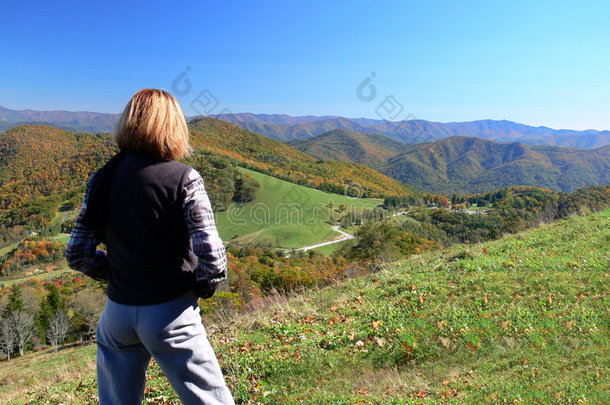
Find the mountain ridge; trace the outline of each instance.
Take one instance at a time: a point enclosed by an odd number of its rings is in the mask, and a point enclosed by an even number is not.
[[[112,132],[120,114],[104,113],[85,111],[78,111],[76,112],[64,110],[48,111],[40,111],[28,109],[24,110],[13,110],[0,106],[0,131],[3,128],[25,125],[33,123],[41,125],[48,125],[75,132],[88,132],[95,133]]]
[[[610,144],[610,130],[584,130],[554,129],[544,126],[535,127],[506,120],[494,120],[488,119],[465,122],[454,122],[442,123],[415,119],[397,122],[366,118],[349,118],[332,115],[316,116],[312,115],[296,116],[285,114],[270,114],[236,113],[234,114],[213,114],[209,116],[240,126],[244,129],[275,139],[286,141],[311,137],[335,129],[345,129],[365,133],[380,133],[403,142],[412,144],[428,142],[451,136],[475,136],[500,142],[511,142],[518,141],[532,145],[568,146],[582,148],[594,148]],[[0,106],[0,132],[10,127],[31,123],[46,124],[77,132],[101,133],[112,132],[120,114],[84,111],[74,112],[61,110],[57,111],[13,110]]]
[[[454,122],[442,123],[415,119],[397,122],[364,118],[351,118],[326,116],[312,122],[310,115],[295,125],[299,117],[295,117],[290,126],[274,120],[271,115],[247,114],[218,114],[213,117],[233,123],[254,132],[276,139],[287,141],[315,136],[333,129],[346,129],[364,133],[380,133],[405,143],[424,143],[452,136],[474,136],[495,141],[508,143],[518,141],[529,144],[534,144],[571,146],[585,148],[593,148],[610,144],[610,131],[589,129],[582,131],[563,129],[554,129],[544,126],[535,127],[506,120],[493,120],[489,119],[464,122]]]

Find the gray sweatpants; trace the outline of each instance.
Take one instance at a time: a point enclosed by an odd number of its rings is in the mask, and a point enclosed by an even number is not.
[[[199,314],[196,296],[190,292],[180,297],[162,304],[146,306],[130,306],[118,304],[108,299],[104,311],[97,328],[97,372],[99,401],[101,405],[141,405],[146,381],[146,371],[152,354],[184,404],[234,404],[232,396],[226,385],[215,354],[209,342]]]

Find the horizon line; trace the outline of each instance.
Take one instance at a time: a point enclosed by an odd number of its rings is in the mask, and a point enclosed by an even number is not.
[[[189,121],[201,117],[212,117],[226,115],[237,115],[241,114],[258,115],[272,115],[285,116],[295,118],[311,117],[322,118],[342,118],[350,120],[364,119],[376,121],[380,122],[397,123],[412,121],[423,121],[438,124],[458,124],[480,122],[486,121],[503,122],[507,122],[537,128],[543,128],[558,131],[567,131],[586,132],[591,131],[602,132],[606,132],[610,131],[609,129],[599,129],[591,128],[583,129],[561,128],[555,128],[544,125],[527,124],[506,119],[484,118],[474,120],[460,121],[445,121],[447,122],[428,120],[416,117],[409,120],[393,121],[376,118],[362,117],[351,117],[336,115],[318,115],[310,114],[294,115],[283,113],[264,113],[242,112],[230,112],[228,113],[222,113],[202,115],[184,116]],[[0,109],[4,109],[17,112],[59,113],[84,113],[106,115],[120,115],[121,113],[104,112],[84,110],[67,110],[63,109],[55,110],[37,110],[28,108],[19,110],[0,105]],[[21,122],[19,121],[8,121],[1,119],[0,122]]]

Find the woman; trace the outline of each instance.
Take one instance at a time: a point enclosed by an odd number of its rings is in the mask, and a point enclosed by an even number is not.
[[[172,95],[160,89],[143,89],[132,97],[119,119],[115,138],[120,151],[104,167],[94,174],[88,183],[84,202],[69,241],[66,252],[69,266],[98,280],[108,280],[107,303],[97,328],[97,373],[100,404],[141,404],[146,381],[146,370],[152,354],[184,404],[234,404],[233,399],[226,385],[215,354],[208,341],[197,304],[198,296],[211,296],[219,283],[227,278],[227,261],[224,247],[216,229],[212,210],[200,174],[191,167],[177,161],[190,152],[188,128],[179,104]],[[106,243],[107,253],[95,250],[100,243]]]

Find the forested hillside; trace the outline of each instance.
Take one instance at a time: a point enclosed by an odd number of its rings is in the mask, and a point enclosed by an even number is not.
[[[0,138],[0,246],[4,243],[14,240],[28,232],[39,231],[43,228],[49,226],[57,211],[61,206],[65,211],[80,206],[85,184],[92,172],[108,160],[115,151],[114,144],[109,135],[93,135],[70,132],[47,126],[23,126],[13,128],[4,133]]]
[[[411,199],[403,197],[386,197],[383,204],[393,212],[408,210],[401,221],[401,227],[411,234],[434,241],[440,245],[446,246],[456,243],[470,243],[481,242],[496,238],[508,233],[513,233],[568,217],[578,213],[603,210],[610,205],[610,186],[592,186],[580,189],[572,193],[558,192],[531,187],[510,187],[487,193],[465,196],[453,195],[451,199],[453,209],[430,209],[419,202],[414,203]]]
[[[517,143],[503,144],[472,137],[452,137],[430,143],[418,145],[408,151],[391,158],[380,171],[392,177],[430,192],[443,193],[459,193],[466,194],[490,191],[500,188],[517,185],[534,186],[559,191],[572,191],[588,185],[610,184],[610,146],[589,150],[544,146],[530,146]]]
[[[308,139],[289,141],[290,145],[315,157],[361,163],[408,184],[429,192],[444,194],[460,193],[465,194],[490,191],[503,187],[524,185],[545,188],[557,191],[573,191],[584,186],[610,183],[610,146],[589,150],[549,146],[531,146],[518,143],[503,144],[472,137],[454,137],[418,145],[407,145],[380,134],[367,134],[344,130],[334,130]]]
[[[341,129],[336,129],[311,138],[291,141],[287,144],[293,147],[319,159],[328,159],[347,162],[351,162],[363,164],[369,167],[377,169],[385,164],[387,160],[397,154],[409,150],[411,146],[393,139],[384,135],[364,133]]]

